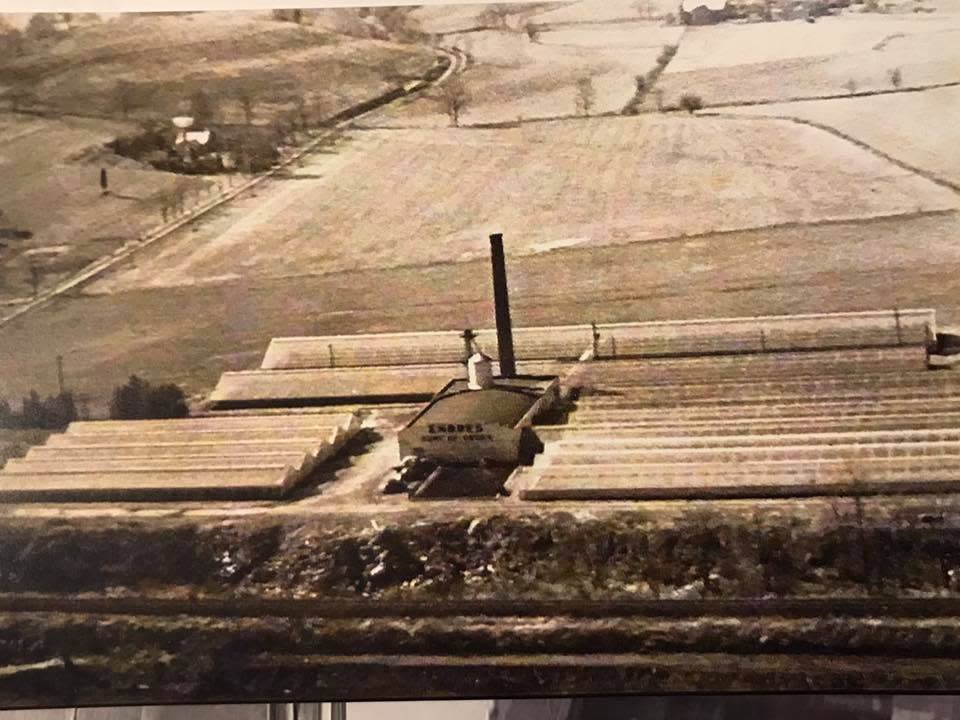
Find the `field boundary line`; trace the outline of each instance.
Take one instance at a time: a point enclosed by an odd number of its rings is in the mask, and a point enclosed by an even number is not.
[[[697,114],[721,117],[782,117],[777,115],[763,116],[765,115],[739,116],[711,111],[735,108],[822,101],[827,100],[839,100],[907,93],[916,93],[946,88],[960,87],[960,81],[950,81],[945,83],[888,90],[864,91],[852,94],[848,93],[816,96],[803,96],[777,100],[771,99],[727,103],[705,104],[703,110]],[[536,117],[525,117],[519,120],[497,120],[460,124],[461,129],[504,129],[529,124],[571,121],[584,121],[607,118],[635,119],[644,115],[682,115],[686,112],[680,109],[642,110],[636,114],[625,112],[621,109],[599,112],[588,115],[582,115],[574,113]],[[379,126],[371,125],[364,128],[371,130],[422,130],[429,126],[411,124],[407,125]],[[667,72],[657,77],[658,83]],[[789,119],[787,115],[781,119]]]
[[[84,269],[0,318],[0,329],[31,311],[43,306],[60,296],[96,278],[115,266],[202,217],[213,210],[225,205],[266,180],[274,177],[316,150],[337,130],[348,127],[358,118],[379,110],[381,106],[375,106],[355,116],[347,117],[336,122],[325,132],[310,141],[282,160],[275,166],[203,205],[190,211],[186,216],[158,229],[148,231],[137,240],[130,241],[112,254],[96,260]],[[447,63],[443,73],[433,80],[424,79],[425,87],[444,83],[454,74],[463,70],[465,64],[462,52],[437,49]],[[403,93],[396,98],[387,102],[389,104],[403,97],[409,97],[409,93]]]
[[[901,169],[924,178],[929,181],[960,194],[960,184],[932,172],[903,161],[868,143],[841,130],[821,122],[789,115],[741,115],[730,113],[702,113],[707,116],[728,120],[739,120],[752,118],[771,119],[791,122],[821,130],[853,144],[877,157],[895,165]]]
[[[939,83],[891,89],[882,89],[862,91],[851,93],[836,93],[823,95],[799,96],[780,99],[771,99],[749,100],[733,102],[709,103],[704,103],[704,110],[733,108],[820,101],[825,100],[834,100],[851,99],[876,96],[915,93],[960,86],[960,80]],[[683,72],[676,72],[673,76],[679,76]]]

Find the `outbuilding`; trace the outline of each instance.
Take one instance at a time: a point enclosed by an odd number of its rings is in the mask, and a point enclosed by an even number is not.
[[[401,431],[398,438],[401,457],[418,457],[446,464],[473,465],[480,463],[514,465],[525,461],[538,451],[539,443],[531,427],[533,419],[557,403],[559,383],[557,377],[515,375],[508,377],[493,377],[491,359],[479,352],[468,361],[468,377],[451,380]]]
[[[728,0],[682,0],[680,8],[680,17],[682,22],[687,25],[706,25],[719,23],[729,18]]]

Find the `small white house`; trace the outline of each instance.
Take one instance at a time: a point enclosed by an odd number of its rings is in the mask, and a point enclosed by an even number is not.
[[[201,146],[205,146],[209,143],[211,136],[210,130],[194,131],[189,130],[183,133],[183,138],[182,142],[193,143]],[[177,143],[182,141],[178,138]]]

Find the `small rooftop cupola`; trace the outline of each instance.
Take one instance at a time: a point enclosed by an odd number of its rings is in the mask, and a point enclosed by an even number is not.
[[[482,352],[477,352],[468,359],[468,390],[481,390],[493,387],[494,381],[492,362],[491,358]]]

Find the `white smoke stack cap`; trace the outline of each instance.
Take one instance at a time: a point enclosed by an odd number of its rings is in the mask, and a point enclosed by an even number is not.
[[[469,358],[467,363],[468,377],[468,388],[471,390],[478,390],[492,387],[494,383],[492,361],[490,357],[481,352],[477,352]]]

